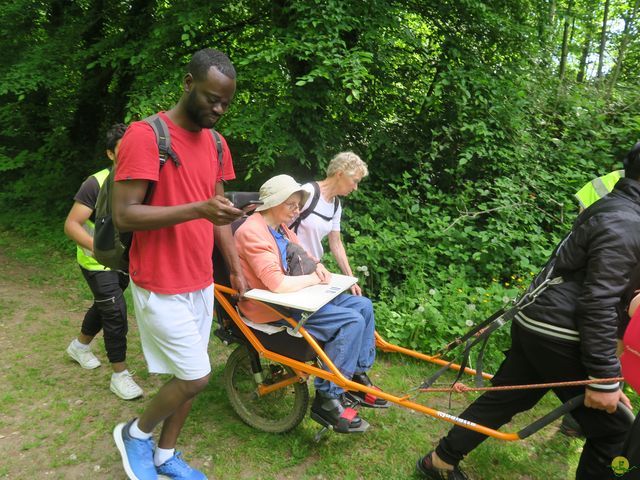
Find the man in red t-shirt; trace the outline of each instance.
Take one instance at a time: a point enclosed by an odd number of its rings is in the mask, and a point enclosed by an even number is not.
[[[179,159],[178,165],[170,159],[160,169],[158,147],[154,132],[146,122],[134,122],[126,132],[119,151],[113,197],[113,215],[119,230],[134,232],[129,269],[133,299],[143,350],[150,372],[172,374],[173,378],[162,387],[139,418],[117,425],[113,432],[128,478],[141,480],[156,479],[160,474],[172,479],[202,480],[207,478],[203,473],[190,467],[175,450],[177,439],[191,407],[194,396],[207,386],[211,369],[207,350],[213,310],[213,276],[211,256],[214,237],[230,268],[232,286],[242,293],[247,289],[228,224],[244,214],[225,198],[222,181],[235,178],[230,151],[223,138],[223,156],[221,170],[211,129],[226,111],[235,93],[235,69],[226,55],[214,49],[205,49],[194,53],[183,81],[183,96],[171,110],[159,114],[168,126],[172,147]],[[153,429],[163,422],[156,450],[151,440]],[[147,190],[153,184],[151,197],[145,201]]]

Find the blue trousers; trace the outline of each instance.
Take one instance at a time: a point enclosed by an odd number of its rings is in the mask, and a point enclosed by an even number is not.
[[[318,310],[309,317],[304,326],[307,331],[318,340],[324,342],[324,351],[340,371],[347,379],[351,379],[354,373],[364,373],[372,367],[375,359],[375,322],[372,302],[366,297],[342,294]],[[315,384],[316,391],[321,391],[335,397],[345,392],[342,388],[329,381],[316,377]]]

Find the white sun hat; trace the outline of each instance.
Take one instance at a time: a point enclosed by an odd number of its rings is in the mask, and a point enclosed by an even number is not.
[[[285,174],[280,174],[268,180],[260,187],[259,194],[259,200],[264,203],[258,206],[254,211],[263,211],[277,206],[284,202],[294,193],[299,192],[303,195],[300,204],[300,208],[305,204],[309,196],[309,192],[305,191],[299,183],[292,177]]]

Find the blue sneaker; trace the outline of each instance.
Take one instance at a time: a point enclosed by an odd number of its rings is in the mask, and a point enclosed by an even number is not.
[[[191,467],[183,460],[181,452],[176,452],[174,456],[161,465],[156,468],[158,475],[162,475],[167,478],[173,480],[208,480],[205,474]]]
[[[114,428],[113,435],[116,445],[121,455],[124,469],[127,475],[130,480],[157,480],[158,478],[153,460],[154,445],[152,439],[142,440],[134,438],[129,434],[129,429],[134,420],[127,423],[120,423]]]

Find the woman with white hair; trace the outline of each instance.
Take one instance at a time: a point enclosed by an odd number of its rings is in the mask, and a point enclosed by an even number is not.
[[[321,263],[311,262],[311,267],[295,276],[290,274],[291,262],[287,260],[287,252],[290,243],[299,244],[296,234],[287,227],[295,217],[300,207],[307,199],[308,193],[289,175],[278,175],[265,182],[260,189],[260,199],[263,203],[238,229],[235,234],[236,245],[243,272],[250,287],[268,290],[279,293],[294,292],[315,284],[329,283],[331,275]],[[375,359],[375,322],[372,302],[366,297],[341,294],[322,307],[307,319],[304,328],[319,341],[324,343],[324,351],[344,376],[364,385],[373,386],[367,374]],[[317,377],[315,383],[316,395],[311,409],[312,417],[342,433],[357,430],[363,422],[355,411],[349,408],[353,400],[360,393],[350,392],[348,397],[340,386]],[[280,322],[281,317],[262,303],[245,299],[239,302],[239,309],[248,319],[256,323]],[[363,394],[357,399],[361,404],[374,407],[388,406],[387,402],[382,399]]]
[[[352,272],[341,237],[340,228],[342,209],[339,199],[340,196],[346,196],[358,188],[359,182],[368,175],[368,169],[366,164],[356,153],[349,151],[345,151],[337,154],[330,162],[324,180],[303,184],[303,188],[310,196],[300,210],[300,214],[291,226],[305,249],[318,259],[322,258],[324,251],[322,244],[323,238],[328,237],[329,248],[343,274],[353,276]],[[361,289],[357,283],[350,289],[353,295],[362,295]]]

